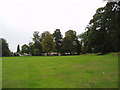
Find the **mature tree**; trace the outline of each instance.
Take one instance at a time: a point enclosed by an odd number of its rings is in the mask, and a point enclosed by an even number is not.
[[[114,13],[112,16],[113,16],[111,22],[110,23],[112,24],[108,24],[108,26],[112,25],[111,30],[113,34],[110,36],[113,36],[111,41],[113,41],[112,46],[113,44],[114,49],[113,47],[114,51],[120,51],[120,1],[117,3],[115,3],[113,9],[112,9]],[[113,22],[115,23],[112,23]]]
[[[21,53],[24,54],[24,53],[29,54],[29,46],[25,44],[24,44],[21,49]]]
[[[120,24],[119,26],[120,18],[120,4],[119,6],[120,0],[119,3],[115,2],[110,2],[106,4],[105,9],[105,13],[106,11],[105,16],[107,20],[106,21],[106,26],[109,40],[111,48],[110,51],[119,51],[120,45],[119,46],[120,42],[120,37],[119,39],[120,33],[119,35],[120,29]]]
[[[93,24],[92,29],[93,30],[90,36],[91,37],[93,38],[89,39],[88,37],[89,41],[92,41],[90,42],[95,45],[91,45],[94,46],[94,48],[96,52],[100,52],[105,53],[103,52],[108,52],[110,48],[111,47],[107,46],[111,44],[108,42],[108,36],[107,31],[105,26],[106,24],[105,25],[106,21],[106,17],[104,15],[104,8],[99,8],[96,12],[96,13],[93,17],[93,18],[90,22],[90,24]]]
[[[119,45],[118,43],[120,43],[120,39],[118,38],[120,35],[119,33],[120,31],[119,21],[120,22],[119,16],[120,11],[119,11],[120,9],[115,7],[115,6],[119,4],[120,3],[112,2],[108,2],[105,7],[99,8],[97,9],[96,14],[92,17],[94,18],[90,21],[87,31],[87,35],[84,42],[85,43],[88,44],[85,46],[89,46],[89,47],[94,49],[94,52],[98,52],[105,53],[113,51],[119,51],[120,46]],[[87,43],[86,42],[87,39]]]
[[[81,48],[82,46],[80,41],[78,40],[76,40],[76,46],[75,44],[76,49],[75,47],[76,50],[75,50],[78,55],[81,53]]]
[[[0,48],[1,46],[0,50],[1,49],[0,51],[2,51],[2,56],[6,56],[4,57],[9,56],[10,56],[10,52],[7,41],[5,39],[1,38],[0,39]]]
[[[33,43],[34,49],[34,54],[37,55],[41,55],[42,51],[42,47],[40,43],[41,42],[41,38],[38,31],[36,31],[33,33],[33,37],[34,45]],[[37,50],[37,54],[36,52]]]
[[[34,42],[40,42],[40,36],[38,31],[35,31],[33,34],[33,38],[32,38]]]
[[[34,43],[33,42],[29,42],[28,47],[29,45],[29,54],[34,55]]]
[[[47,30],[45,33],[44,31],[44,36],[43,36],[41,44],[44,52],[46,52],[46,53],[54,51],[54,47],[55,45],[53,41],[53,37],[52,34],[50,34]]]
[[[60,29],[56,29],[53,34],[53,35],[55,42],[55,51],[58,52],[56,53],[61,52],[62,42],[62,35],[60,31]]]
[[[63,40],[63,46],[64,52],[68,53],[73,54],[76,52],[81,51],[79,50],[81,46],[79,41],[76,35],[76,32],[72,30],[70,30],[66,32],[65,35],[64,39]],[[79,46],[80,46],[80,47],[79,48]]]
[[[92,46],[89,39],[93,37],[89,37],[89,35],[91,32],[90,28],[87,27],[86,29],[90,29],[89,30],[83,33],[78,36],[81,40],[82,46],[81,51],[82,49],[82,53],[92,53],[93,51],[92,50]]]
[[[18,44],[17,49],[17,53],[21,52],[20,51],[20,46]]]

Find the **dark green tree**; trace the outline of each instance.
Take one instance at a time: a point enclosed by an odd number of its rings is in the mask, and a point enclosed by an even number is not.
[[[92,48],[92,51],[97,52],[105,53],[115,51],[119,51],[120,45],[119,47],[120,39],[119,40],[120,33],[119,35],[120,29],[119,23],[120,21],[119,16],[120,11],[119,11],[120,9],[118,8],[119,6],[117,2],[108,2],[105,7],[99,8],[97,9],[96,13],[93,17],[93,18],[90,22],[87,28],[87,30],[82,37],[83,38],[84,36],[84,47],[91,50]],[[117,9],[116,6],[116,5],[118,5]]]
[[[53,34],[54,39],[55,43],[55,51],[58,52],[56,53],[61,52],[62,42],[62,35],[60,31],[60,29],[56,29]]]
[[[29,46],[25,44],[21,47],[21,53],[24,54],[29,54]]]
[[[10,56],[10,52],[8,44],[6,40],[2,38],[0,38],[0,45],[1,49],[0,47],[0,52],[2,52],[2,56],[6,56],[4,57]]]
[[[72,30],[70,30],[66,32],[65,35],[64,39],[63,40],[63,48],[62,46],[63,52],[67,53],[74,54],[77,52],[79,54],[81,50],[81,46],[79,41],[76,35],[76,32]]]
[[[82,47],[81,48],[82,53],[92,53],[93,52],[92,48],[93,46],[92,47],[93,43],[91,43],[91,39],[92,40],[95,38],[91,36],[93,35],[90,36],[90,35],[92,31],[90,26],[89,25],[86,29],[86,32],[83,33],[78,36],[81,40]]]
[[[33,46],[34,46],[34,50],[33,50],[35,55],[36,55],[36,51],[37,51],[37,55],[41,55],[42,51],[41,40],[41,38],[38,31],[35,31],[33,34],[33,38],[32,38],[34,43]]]
[[[29,54],[34,55],[34,43],[33,42],[29,42],[28,47],[29,45]]]
[[[80,41],[78,40],[76,40],[76,46],[75,44],[76,49],[75,47],[76,50],[75,50],[78,55],[82,52],[81,49],[82,45]]]
[[[21,52],[20,51],[20,46],[18,44],[17,49],[17,53]]]

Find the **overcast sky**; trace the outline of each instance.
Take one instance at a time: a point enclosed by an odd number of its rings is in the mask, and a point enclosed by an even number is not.
[[[103,2],[103,0],[0,0],[0,37],[2,37],[6,39],[9,44],[9,46],[10,50],[15,52],[18,44],[20,44],[20,46],[24,44],[28,44],[28,42],[32,41],[32,35],[34,31],[38,31],[41,33],[44,31],[50,31],[50,33],[53,33],[55,29],[60,29],[63,35],[68,30],[74,30],[79,34],[85,31],[85,28],[88,24],[90,20],[95,13],[96,9],[100,7],[105,6],[106,2]]]

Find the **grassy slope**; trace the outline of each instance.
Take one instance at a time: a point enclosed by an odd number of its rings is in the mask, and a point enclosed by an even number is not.
[[[112,54],[106,55],[99,55],[99,56],[92,54],[94,55],[90,55],[70,56],[60,56],[42,57],[38,56],[34,57],[4,57],[3,60],[3,88],[85,88],[83,87],[88,88],[111,88],[118,87],[118,61],[117,56]]]

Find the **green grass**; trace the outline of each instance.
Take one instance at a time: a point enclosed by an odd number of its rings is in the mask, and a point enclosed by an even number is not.
[[[2,77],[3,81],[2,86],[3,84],[3,88],[117,88],[118,86],[118,58],[115,52],[111,54],[105,55],[98,55],[92,54],[88,55],[72,56],[35,56],[15,57],[4,57],[2,61],[2,65],[3,75]]]

